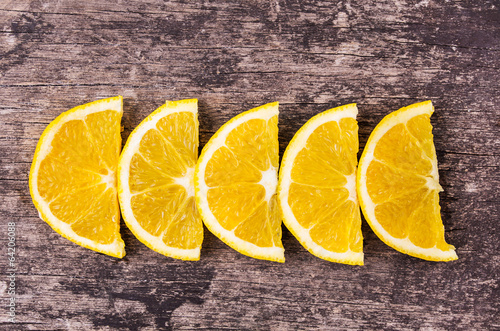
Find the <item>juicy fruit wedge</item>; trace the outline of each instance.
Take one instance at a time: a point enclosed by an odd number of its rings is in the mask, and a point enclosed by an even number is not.
[[[292,233],[309,252],[318,257],[330,261],[358,265],[363,265],[361,222],[355,182],[357,161],[358,143],[357,108],[355,103],[328,110],[313,117],[296,133],[285,151],[281,164],[278,189],[278,201],[283,214],[283,222]]]
[[[405,107],[386,116],[375,128],[369,138],[360,160],[357,179],[357,189],[363,213],[370,226],[382,241],[400,252],[423,259],[435,261],[448,261],[457,259],[454,246],[445,243],[444,228],[441,218],[438,193],[442,190],[439,181],[436,152],[434,146],[430,117],[434,110],[430,100]]]
[[[197,99],[175,101],[168,101],[142,121],[129,137],[120,158],[118,169],[118,182],[120,206],[125,223],[138,239],[151,249],[166,256],[186,260],[199,260],[203,236],[203,225],[195,205],[193,177],[198,154],[198,136]]]
[[[41,218],[62,236],[84,247],[119,258],[125,256],[124,243],[119,234],[120,213],[118,203],[116,184],[116,169],[121,147],[120,125],[122,114],[122,96],[100,100],[76,107],[58,116],[44,131],[38,143],[31,168],[29,182],[31,196]]]
[[[239,252],[254,258],[284,262],[284,251],[281,241],[281,225],[276,198],[278,157],[278,103],[274,102],[245,112],[235,117],[223,125],[214,135],[204,147],[195,170],[195,184],[197,205],[204,222],[208,229],[224,242]]]

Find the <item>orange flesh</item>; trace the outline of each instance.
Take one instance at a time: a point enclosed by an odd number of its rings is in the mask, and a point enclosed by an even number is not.
[[[137,221],[142,228],[153,236],[161,236],[162,240],[167,246],[182,249],[191,249],[200,247],[203,239],[203,231],[202,222],[195,205],[193,196],[189,196],[184,186],[177,184],[175,180],[189,175],[188,170],[196,164],[198,153],[198,133],[195,115],[189,112],[182,112],[168,115],[158,121],[156,128],[148,130],[144,135],[140,143],[139,152],[132,157],[130,165],[129,182],[130,191],[133,195],[131,201],[131,208]]]
[[[51,144],[51,150],[40,164],[37,182],[38,191],[42,198],[48,202],[51,212],[61,221],[70,225],[73,231],[81,237],[88,238],[101,244],[109,244],[119,238],[119,209],[115,184],[117,162],[121,147],[120,126],[120,114],[111,110],[107,110],[87,115],[83,120],[72,120],[63,124],[61,128],[55,135]]]
[[[367,191],[375,206],[375,215],[378,221],[391,236],[402,239],[407,238],[415,245],[424,248],[436,247],[444,251],[451,249],[444,239],[444,227],[441,220],[438,194],[441,189],[438,182],[437,169],[433,172],[433,163],[437,164],[430,121],[430,115],[425,114],[414,117],[406,123],[397,124],[386,132],[379,140],[374,152],[374,159],[369,165],[367,171]]]
[[[207,200],[211,211],[223,228],[229,231],[233,231],[236,237],[261,247],[282,247],[281,240],[281,220],[278,213],[275,194],[266,202],[266,188],[259,183],[263,177],[262,172],[278,168],[278,138],[277,115],[267,121],[260,119],[252,119],[240,125],[231,131],[225,141],[225,146],[218,149],[207,163],[204,180],[209,188],[207,195]]]
[[[351,118],[344,118],[338,122],[332,121],[321,125],[312,132],[307,141],[305,148],[300,151],[295,159],[291,175],[292,183],[289,188],[288,202],[299,224],[309,230],[309,234],[315,243],[327,250],[342,253],[350,250],[354,252],[362,252],[362,243],[361,222],[358,202],[349,198],[349,191],[345,186],[348,182],[346,176],[354,176],[357,164],[358,138],[358,130],[356,121]]]

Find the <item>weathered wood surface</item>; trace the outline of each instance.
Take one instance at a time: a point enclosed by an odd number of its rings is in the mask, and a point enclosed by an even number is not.
[[[296,1],[171,1],[4,1],[0,2],[0,242],[1,328],[49,330],[126,329],[142,330],[159,329],[430,329],[445,330],[500,329],[499,259],[500,181],[500,3],[496,1]],[[275,100],[280,101],[280,147],[282,152],[297,129],[311,116],[336,105],[358,102],[361,147],[378,121],[387,113],[414,102],[431,99],[436,107],[433,123],[442,187],[442,213],[448,241],[456,246],[459,260],[451,263],[432,263],[405,256],[386,246],[363,223],[365,266],[356,267],[330,263],[309,255],[284,228],[285,264],[258,261],[236,253],[207,231],[200,262],[180,262],[150,251],[122,226],[127,255],[122,261],[93,252],[64,240],[39,218],[28,193],[28,173],[36,143],[45,126],[63,111],[82,103],[119,94],[125,96],[124,137],[147,115],[166,99],[200,98],[201,147],[227,119],[244,110]],[[7,323],[7,222],[17,223],[17,323]]]

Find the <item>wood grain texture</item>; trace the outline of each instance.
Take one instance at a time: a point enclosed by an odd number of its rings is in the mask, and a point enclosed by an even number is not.
[[[500,258],[500,188],[500,5],[498,1],[283,1],[118,1],[13,1],[0,1],[0,250],[1,291],[2,303],[7,302],[7,222],[17,223],[17,324],[6,322],[7,309],[0,308],[0,329],[72,330],[249,329],[276,330],[309,329],[387,329],[472,330],[500,329]],[[206,231],[200,262],[181,262],[161,256],[141,244],[123,225],[121,230],[128,254],[122,261],[87,250],[62,238],[38,217],[28,192],[28,173],[36,144],[45,126],[60,113],[79,104],[120,94],[124,96],[124,141],[135,126],[166,99],[199,98],[201,147],[225,121],[242,111],[272,101],[280,101],[280,148],[281,154],[292,136],[311,116],[332,107],[353,102],[358,103],[361,147],[376,124],[389,112],[415,102],[431,99],[437,109],[432,118],[442,186],[445,190],[440,196],[447,241],[456,246],[459,260],[451,263],[431,263],[400,254],[382,243],[363,222],[365,267],[354,267],[322,261],[306,252],[284,228],[285,265],[256,260],[238,254]]]

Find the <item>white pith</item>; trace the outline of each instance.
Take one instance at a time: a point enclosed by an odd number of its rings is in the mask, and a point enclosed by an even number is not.
[[[108,174],[104,175],[101,175],[102,181],[102,182],[106,184],[107,189],[112,189],[116,191],[116,173],[108,169]]]
[[[279,198],[279,202],[284,218],[285,224],[294,232],[301,242],[303,246],[317,256],[323,259],[340,262],[353,262],[357,264],[362,264],[364,256],[363,252],[354,252],[350,250],[343,253],[332,252],[327,250],[313,241],[309,233],[310,229],[307,229],[301,226],[288,203],[289,189],[292,183],[291,174],[296,156],[306,146],[307,140],[312,133],[320,126],[328,122],[338,122],[344,118],[351,118],[356,119],[357,111],[356,105],[353,104],[339,107],[337,111],[327,111],[316,116],[309,120],[296,134],[288,146],[283,158],[280,171]],[[355,171],[352,175],[346,176],[347,182],[344,187],[348,190],[349,194],[348,199],[353,201],[358,205],[356,193],[356,175]]]
[[[368,193],[366,183],[366,176],[367,170],[371,162],[375,159],[374,154],[374,150],[378,141],[394,126],[401,123],[405,124],[414,117],[425,114],[431,115],[434,109],[431,103],[414,107],[411,106],[387,120],[382,120],[372,133],[360,160],[359,169],[359,179],[358,192],[365,216],[376,233],[387,243],[394,248],[404,253],[408,253],[411,255],[417,254],[424,258],[431,259],[438,258],[441,260],[453,260],[458,258],[454,250],[442,251],[436,247],[428,248],[424,248],[414,245],[409,238],[395,238],[386,231],[377,220],[375,213],[375,205]],[[426,177],[428,188],[434,190],[442,191],[439,181],[437,159],[430,159],[432,166],[431,177]]]
[[[266,202],[269,202],[272,196],[276,194],[277,190],[278,181],[277,168],[276,168],[271,165],[270,166],[267,170],[263,171],[261,171],[262,178],[259,182],[258,184],[262,185],[265,189],[266,190],[265,199]]]
[[[195,193],[194,186],[194,172],[195,168],[193,167],[189,167],[191,168],[187,168],[186,173],[183,177],[175,178],[174,177],[174,182],[184,188],[188,197],[194,197]]]
[[[123,112],[122,107],[122,97],[115,97],[96,101],[91,103],[76,107],[62,114],[49,124],[40,138],[30,174],[30,180],[31,192],[40,216],[45,221],[58,233],[82,246],[96,250],[106,254],[119,257],[125,256],[124,243],[121,238],[117,238],[113,243],[107,244],[101,244],[87,238],[82,237],[73,231],[71,225],[62,221],[55,216],[50,209],[49,202],[44,200],[39,193],[37,180],[41,162],[43,161],[52,149],[51,145],[55,135],[61,128],[66,123],[73,120],[84,120],[87,115],[104,111],[111,110],[120,113],[120,117]],[[108,174],[102,177],[102,182],[106,183],[107,187],[116,192],[115,179],[115,173],[108,169]],[[119,223],[119,219],[114,218],[113,221]],[[118,256],[115,253],[119,252]]]
[[[197,172],[195,176],[196,197],[198,208],[202,214],[205,223],[213,233],[219,236],[219,238],[234,248],[236,247],[246,252],[251,252],[253,257],[258,258],[271,259],[277,261],[284,261],[284,249],[281,247],[260,247],[236,237],[233,231],[228,231],[221,226],[211,211],[207,199],[208,187],[204,180],[207,163],[218,149],[224,146],[226,139],[230,132],[240,125],[252,119],[262,119],[267,121],[273,117],[278,115],[278,106],[273,106],[263,107],[257,111],[249,112],[228,122],[224,128],[216,133],[209,142],[204,150],[203,155],[200,159],[197,165]],[[271,168],[264,172],[260,183],[266,188],[266,199],[270,199],[276,191],[277,181],[269,178],[274,174],[276,179],[276,169]]]
[[[346,176],[345,177],[347,181],[347,182],[344,187],[348,190],[349,194],[348,200],[354,201],[353,202],[357,205],[358,203],[356,185],[356,172],[353,173],[353,174]]]
[[[167,246],[162,239],[164,232],[155,237],[142,228],[133,213],[130,202],[133,195],[130,191],[129,182],[130,163],[134,155],[139,152],[140,143],[145,133],[152,129],[157,129],[156,126],[159,120],[173,113],[188,112],[195,114],[197,117],[197,105],[195,102],[189,103],[180,103],[173,107],[169,102],[161,107],[163,109],[150,115],[142,122],[136,128],[131,134],[121,155],[118,169],[120,205],[123,217],[128,226],[132,229],[135,235],[138,239],[149,247],[160,253],[171,257],[192,260],[198,260],[200,255],[200,248],[188,249],[183,249]],[[186,172],[185,176],[175,179],[176,183],[184,187],[188,196],[194,196],[193,176],[194,172],[194,168],[188,168]],[[198,126],[194,129],[198,132]]]

